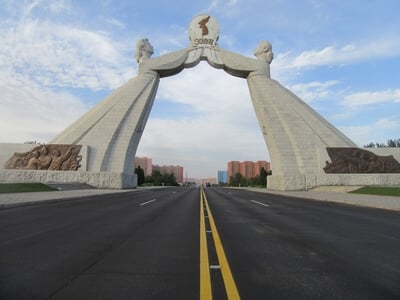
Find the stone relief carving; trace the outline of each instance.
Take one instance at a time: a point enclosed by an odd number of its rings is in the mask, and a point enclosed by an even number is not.
[[[326,148],[329,156],[333,162],[326,162],[326,166],[323,168],[326,173],[400,173],[400,164],[392,155],[388,156],[379,156],[370,151],[358,148],[332,147]]]
[[[52,170],[71,171],[75,171],[79,169],[82,157],[79,153],[81,149],[82,145],[48,144],[46,145],[42,145],[35,147],[30,151],[21,153],[16,152],[10,159],[8,159],[4,165],[4,169],[40,170]]]
[[[254,51],[254,55],[258,58],[257,59],[265,61],[271,64],[271,63],[273,59],[272,45],[267,41],[266,40],[262,40],[258,45]]]
[[[143,39],[140,39],[137,43],[136,45],[135,58],[138,63],[142,62],[144,60],[149,59],[154,52],[153,46],[150,43],[147,38]]]

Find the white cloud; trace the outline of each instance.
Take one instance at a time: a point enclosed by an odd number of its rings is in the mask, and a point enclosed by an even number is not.
[[[19,78],[10,78],[8,74],[0,73],[0,89],[2,92],[0,99],[0,138],[0,142],[12,142],[21,143],[27,141],[36,140],[40,142],[47,142],[72,122],[88,110],[89,107],[73,96],[64,92],[55,92],[49,89],[45,89],[32,82],[19,80]]]
[[[35,7],[39,6],[41,2],[44,2],[41,0],[35,0],[28,4],[24,7],[23,15],[26,16],[32,15],[31,14]]]
[[[382,119],[381,119],[376,122],[376,126],[383,129],[395,129],[400,128],[400,121],[398,120],[394,120],[391,118],[384,118]]]
[[[192,107],[197,111],[204,113],[209,113],[213,114],[217,112],[223,112],[223,115],[232,115],[236,118],[236,113],[243,113],[243,109],[247,110],[252,109],[250,105],[246,105],[238,111],[238,107],[243,103],[250,104],[250,97],[247,85],[246,80],[239,78],[233,77],[222,70],[217,70],[210,66],[205,61],[195,67],[195,72],[191,69],[185,69],[182,73],[175,77],[167,78],[162,80],[160,86],[159,97],[174,102],[188,105]]]
[[[127,64],[127,59],[123,54],[125,50],[125,46],[114,41],[105,34],[100,32],[95,32],[75,27],[66,26],[46,21],[37,21],[28,19],[19,23],[0,28],[0,59],[3,63],[1,69],[13,73],[20,73],[41,85],[50,86],[63,86],[96,89],[108,89],[115,88],[134,75],[134,62],[133,55],[130,61],[131,65]]]
[[[330,65],[351,64],[373,59],[378,59],[399,56],[400,39],[397,35],[380,41],[376,41],[365,43],[348,44],[341,47],[335,46],[328,46],[319,50],[311,50],[305,51],[299,54],[294,54],[291,52],[282,53],[277,55],[273,62],[274,68],[278,70],[283,69],[296,69],[307,68]]]
[[[369,124],[363,125],[342,126],[340,129],[357,144],[360,146],[366,145],[372,142],[386,143],[387,140],[391,139],[395,139],[399,138],[398,133],[400,130],[400,121],[389,117],[385,117]]]
[[[118,20],[114,18],[106,18],[105,21],[110,24],[119,28],[124,29],[126,27],[125,24]]]
[[[380,103],[384,103],[395,102],[400,103],[400,89],[387,89],[389,90],[369,92],[371,91],[364,92],[360,92],[347,95],[344,99],[343,104],[350,107],[359,107],[363,106],[376,104]]]
[[[328,96],[332,94],[331,88],[339,83],[337,82],[339,81],[331,80],[326,82],[312,81],[314,82],[295,84],[288,88],[295,93],[300,98],[307,103],[310,103],[316,101],[325,99]]]
[[[0,23],[0,62],[0,104],[2,108],[0,114],[0,142],[22,142],[35,139],[41,142],[47,142],[74,120],[87,111],[88,107],[82,100],[72,95],[70,88],[86,89],[90,91],[104,89],[108,90],[118,87],[128,79],[134,76],[134,59],[125,57],[126,46],[115,41],[106,34],[50,21],[44,21],[34,20],[26,16],[30,14],[43,3],[36,1],[25,7],[25,16],[20,21],[11,21]],[[58,11],[66,9],[66,1],[47,2],[53,11]],[[93,103],[93,98],[88,100]]]

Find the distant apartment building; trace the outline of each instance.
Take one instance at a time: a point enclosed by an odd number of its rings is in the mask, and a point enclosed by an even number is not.
[[[204,179],[200,179],[199,181],[201,185],[205,185],[210,184],[212,185],[217,183],[216,181],[218,180],[215,178],[202,178]]]
[[[145,176],[149,176],[151,175],[153,170],[152,159],[147,157],[135,157],[135,170],[139,165],[140,167],[140,168],[144,170],[144,174]]]
[[[158,171],[162,174],[174,174],[175,177],[177,182],[179,183],[183,183],[184,181],[184,171],[182,166],[162,165],[164,166],[154,165],[153,166],[153,171]]]
[[[230,177],[234,175],[232,174],[240,173],[240,162],[238,161],[231,161],[229,162],[228,163],[227,170],[227,175],[228,181]]]
[[[144,171],[145,176],[149,176],[151,175],[153,171],[158,171],[162,174],[174,174],[175,178],[178,183],[182,183],[184,182],[183,177],[183,167],[179,166],[170,166],[162,165],[164,166],[154,165],[152,163],[152,159],[147,157],[135,157],[135,170],[139,165]]]
[[[224,184],[228,183],[227,171],[217,171],[217,180],[218,184]]]
[[[245,161],[241,162],[237,161],[229,161],[228,164],[227,179],[228,179],[232,176],[237,173],[240,173],[243,177],[248,178],[256,177],[256,176],[260,175],[260,171],[262,167],[268,172],[270,171],[270,162],[264,161],[258,161],[254,162],[250,161]]]

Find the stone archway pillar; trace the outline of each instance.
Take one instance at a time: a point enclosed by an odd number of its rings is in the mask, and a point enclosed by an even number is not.
[[[160,78],[157,72],[146,70],[120,87],[91,110],[53,139],[51,144],[79,144],[87,147],[87,154],[86,166],[83,166],[82,180],[98,187],[111,188],[121,188],[136,187],[137,183],[136,175],[133,173],[134,159],[136,151],[155,98]]]
[[[272,164],[273,175],[268,178],[268,188],[279,190],[304,190],[313,187],[316,176],[325,176],[323,168],[329,159],[326,147],[355,147],[354,143],[324,119],[300,99],[276,81],[269,78],[269,74],[264,74],[256,71],[249,74],[247,80],[254,109],[267,146]]]

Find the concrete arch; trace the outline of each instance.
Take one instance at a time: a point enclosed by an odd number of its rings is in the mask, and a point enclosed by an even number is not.
[[[329,158],[326,147],[355,147],[354,143],[319,115],[299,98],[270,77],[269,61],[261,59],[254,59],[230,52],[213,45],[197,45],[157,57],[140,60],[138,75],[119,88],[50,142],[56,144],[78,144],[87,146],[87,164],[84,171],[97,179],[88,182],[97,182],[97,187],[116,188],[136,187],[136,179],[133,173],[134,157],[157,92],[158,85],[161,78],[177,74],[186,68],[193,68],[202,60],[207,61],[212,67],[225,70],[230,75],[246,79],[257,118],[270,154],[274,174],[269,178],[268,187],[272,189],[285,190],[303,190],[318,185],[317,178],[324,175],[323,167]]]

